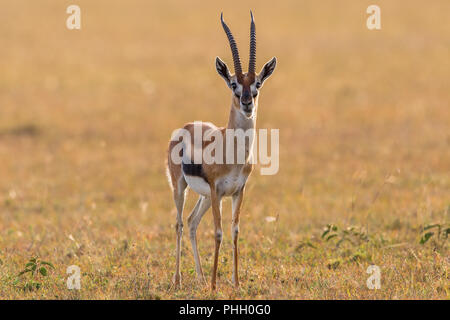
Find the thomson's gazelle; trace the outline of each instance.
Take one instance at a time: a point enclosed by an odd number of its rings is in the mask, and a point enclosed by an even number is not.
[[[249,142],[233,148],[245,148],[245,163],[228,163],[224,160],[209,164],[205,163],[197,164],[192,161],[193,139],[188,146],[185,142],[180,152],[183,159],[182,163],[173,163],[171,156],[172,151],[179,142],[171,141],[169,145],[168,156],[168,174],[173,191],[173,195],[177,211],[176,230],[177,237],[176,248],[176,268],[174,278],[174,284],[178,287],[181,283],[180,265],[181,243],[183,227],[183,212],[185,196],[185,191],[188,186],[199,194],[199,199],[188,219],[189,231],[198,278],[204,282],[204,278],[197,246],[196,230],[206,211],[212,206],[215,230],[215,251],[211,285],[212,290],[216,289],[216,279],[219,251],[222,239],[221,202],[223,196],[232,196],[232,230],[233,252],[233,283],[238,287],[238,240],[240,208],[242,203],[246,181],[252,170],[252,164],[249,160],[252,153],[253,144]],[[256,129],[256,115],[258,107],[258,96],[260,89],[265,81],[274,71],[276,64],[276,57],[266,63],[259,74],[255,74],[256,58],[256,43],[255,26],[252,13],[251,15],[250,40],[250,50],[248,72],[243,73],[236,43],[230,30],[221,17],[221,22],[230,44],[234,64],[235,74],[232,76],[227,66],[220,58],[216,56],[216,70],[232,91],[230,115],[227,128],[220,128],[210,123],[201,122],[201,131],[218,135],[222,138],[225,151],[227,143],[226,129]],[[189,123],[182,127],[194,136],[195,123]],[[212,141],[203,141],[201,146],[205,147]],[[225,160],[226,150],[222,155]]]

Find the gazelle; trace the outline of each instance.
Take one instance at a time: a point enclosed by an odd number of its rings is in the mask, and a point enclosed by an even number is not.
[[[177,211],[176,228],[176,268],[173,281],[176,287],[181,286],[180,261],[183,226],[183,212],[185,196],[185,191],[188,186],[199,194],[199,198],[193,210],[188,218],[189,233],[194,256],[197,276],[199,280],[204,281],[204,277],[198,252],[196,232],[199,224],[206,211],[212,206],[215,232],[215,250],[211,284],[212,291],[216,288],[216,277],[218,265],[218,257],[222,239],[221,201],[224,196],[232,196],[232,222],[233,262],[233,282],[235,286],[239,287],[238,272],[238,239],[240,210],[244,194],[246,182],[252,170],[252,164],[250,160],[253,146],[251,142],[245,143],[245,163],[227,163],[223,161],[210,164],[205,163],[197,164],[185,159],[192,158],[193,142],[189,145],[183,145],[180,153],[183,157],[182,163],[176,164],[171,158],[172,151],[179,142],[172,140],[169,145],[168,156],[168,176],[173,192],[173,196]],[[233,59],[235,74],[232,76],[227,66],[220,58],[216,56],[216,69],[232,92],[230,116],[227,127],[220,128],[210,123],[201,122],[201,131],[220,136],[223,140],[224,149],[227,143],[226,129],[241,129],[245,131],[249,129],[256,129],[256,117],[259,91],[267,78],[273,73],[276,65],[276,58],[274,57],[266,63],[259,74],[255,74],[256,60],[256,42],[255,25],[252,12],[251,16],[250,35],[250,50],[248,72],[243,73],[236,43],[230,30],[224,21],[221,13],[221,22],[230,44]],[[196,123],[189,123],[182,128],[193,134]],[[202,141],[202,147],[207,146],[212,141]]]

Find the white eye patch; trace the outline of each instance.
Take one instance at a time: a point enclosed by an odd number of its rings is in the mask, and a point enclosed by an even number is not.
[[[240,95],[242,95],[243,87],[242,85],[236,82],[232,82],[236,84],[236,89],[234,90],[235,94]],[[233,89],[233,84],[232,87]]]

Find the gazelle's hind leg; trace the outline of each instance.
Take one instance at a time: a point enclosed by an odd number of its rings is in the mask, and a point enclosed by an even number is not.
[[[185,197],[185,191],[187,184],[183,176],[180,176],[175,184],[173,192],[174,201],[176,206],[177,211],[176,226],[175,228],[177,237],[176,244],[176,268],[173,280],[175,287],[180,287],[181,285],[180,261],[181,257],[182,235],[183,231],[183,212]]]
[[[198,226],[202,218],[207,211],[211,205],[211,201],[209,197],[204,196],[200,196],[195,207],[192,212],[188,218],[189,231],[191,244],[192,246],[195,263],[197,276],[198,280],[205,283],[205,280],[201,265],[200,257],[198,252],[197,239],[196,234]]]

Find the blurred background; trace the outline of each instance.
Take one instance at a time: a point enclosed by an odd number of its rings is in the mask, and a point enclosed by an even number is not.
[[[221,11],[237,40],[245,70],[248,62],[250,8],[255,16],[257,35],[257,71],[274,55],[278,58],[277,68],[262,90],[259,101],[258,128],[280,129],[280,170],[275,176],[260,176],[257,169],[249,181],[241,221],[241,275],[245,279],[240,292],[231,289],[231,245],[227,233],[222,253],[220,298],[448,298],[448,247],[419,245],[420,232],[427,223],[448,224],[450,201],[450,48],[449,1],[267,1],[230,1],[221,3],[200,1],[49,1],[1,0],[0,21],[0,294],[1,298],[210,298],[208,288],[198,287],[194,281],[192,253],[185,233],[183,264],[184,289],[174,293],[168,288],[174,267],[175,213],[171,194],[165,175],[166,151],[171,132],[188,121],[200,120],[227,125],[231,94],[215,70],[214,59],[218,55],[232,67],[231,52],[219,20]],[[32,255],[49,259],[57,267],[41,289],[24,295],[11,280]],[[322,228],[331,222],[344,229],[352,225],[361,226],[371,241],[340,251],[321,238]],[[205,272],[209,274],[213,242],[211,214],[207,214],[198,231]],[[372,263],[383,266],[390,287],[376,292],[365,289],[365,268]],[[82,268],[85,289],[75,293],[64,288],[65,268],[74,263]],[[369,31],[366,26],[367,7],[373,3],[381,7],[381,30]],[[67,7],[73,3],[81,7],[81,30],[66,29]],[[230,203],[224,203],[224,231],[230,227]],[[189,195],[185,218],[197,197]],[[357,263],[350,262],[355,252],[360,253]]]

